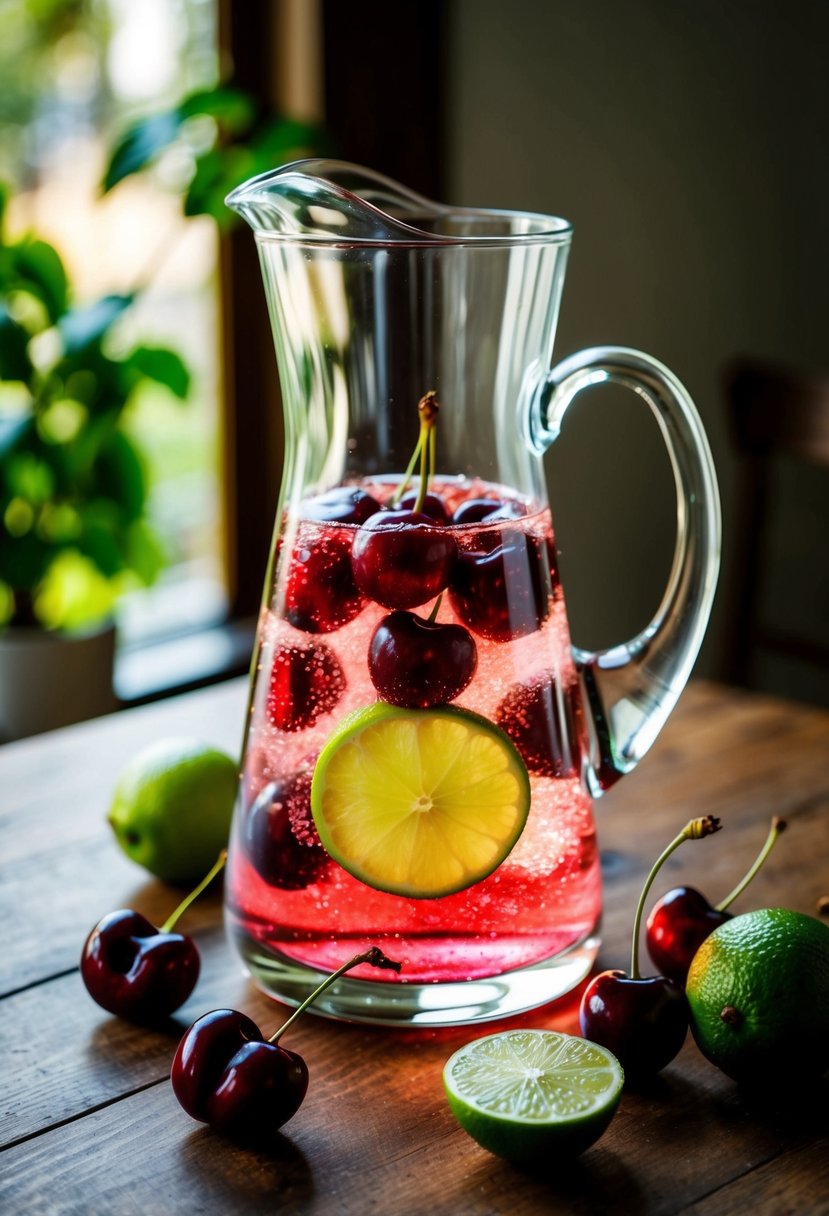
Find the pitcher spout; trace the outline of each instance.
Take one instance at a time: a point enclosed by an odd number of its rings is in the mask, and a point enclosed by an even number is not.
[[[378,173],[341,161],[326,159],[307,159],[294,162],[257,176],[237,187],[226,198],[226,204],[244,218],[260,239],[275,238],[333,241],[418,241],[431,238],[428,228],[436,217],[449,210],[427,200]],[[425,224],[427,231],[418,227],[418,222]]]

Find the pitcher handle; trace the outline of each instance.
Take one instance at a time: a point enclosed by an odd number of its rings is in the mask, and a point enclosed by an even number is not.
[[[672,566],[666,590],[653,619],[638,635],[626,642],[594,653],[574,648],[590,733],[590,751],[587,776],[592,794],[596,797],[637,764],[657,737],[687,681],[702,641],[714,598],[720,555],[721,521],[717,483],[709,446],[697,411],[685,388],[669,369],[647,354],[626,347],[602,346],[575,353],[547,373],[530,397],[528,415],[530,444],[540,454],[557,438],[567,409],[581,390],[604,382],[627,386],[646,400],[655,416],[668,449],[677,492],[677,534]]]

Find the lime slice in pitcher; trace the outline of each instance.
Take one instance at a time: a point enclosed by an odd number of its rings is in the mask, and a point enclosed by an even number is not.
[[[491,874],[507,856],[523,831],[530,805],[530,787],[525,765],[507,735],[479,715],[451,706],[419,710],[379,703],[351,714],[331,736],[319,756],[312,783],[312,811],[325,850],[348,872],[375,889],[412,898],[435,898],[463,890]]]

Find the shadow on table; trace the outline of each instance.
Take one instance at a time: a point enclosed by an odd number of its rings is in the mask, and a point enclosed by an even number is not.
[[[513,1171],[522,1194],[526,1194],[528,1184],[535,1185],[537,1198],[542,1199],[546,1210],[591,1216],[599,1212],[615,1212],[633,1216],[648,1210],[648,1200],[631,1172],[612,1150],[598,1145],[568,1164],[546,1162],[537,1167],[518,1167],[492,1157],[486,1161],[468,1178],[467,1194],[487,1194],[488,1178],[495,1170],[500,1176],[505,1171]],[[503,1188],[503,1176],[498,1181],[498,1189]]]
[[[261,1145],[247,1147],[219,1137],[203,1126],[181,1140],[178,1156],[183,1178],[192,1196],[193,1210],[199,1210],[199,1203],[209,1201],[210,1208],[240,1214],[247,1213],[307,1211],[315,1189],[312,1172],[305,1156],[290,1138],[277,1132]]]

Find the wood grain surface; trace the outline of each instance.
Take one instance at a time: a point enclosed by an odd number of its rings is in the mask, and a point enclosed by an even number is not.
[[[219,891],[209,893],[191,909],[183,926],[196,937],[202,956],[202,976],[192,997],[165,1027],[147,1031],[108,1016],[90,1000],[76,970],[85,934],[105,912],[133,906],[160,924],[180,894],[151,879],[119,853],[104,818],[117,772],[138,748],[162,735],[197,734],[234,753],[242,736],[245,684],[243,680],[0,748],[0,902],[5,930],[0,958],[0,1034],[3,1083],[0,1136],[0,1211],[16,1214],[71,1213],[86,1216],[270,1212],[394,1216],[470,1213],[691,1213],[698,1216],[829,1214],[829,1086],[824,1076],[795,1100],[745,1093],[703,1059],[689,1039],[676,1061],[648,1086],[626,1090],[619,1112],[604,1137],[568,1169],[519,1170],[485,1153],[456,1126],[442,1096],[441,1067],[454,1048],[493,1027],[408,1032],[349,1026],[307,1016],[294,1030],[290,1045],[307,1060],[312,1078],[306,1102],[269,1152],[236,1147],[184,1116],[168,1085],[170,1062],[182,1030],[201,1012],[221,1005],[244,1009],[267,1031],[284,1020],[285,1010],[252,989],[223,936]],[[709,812],[722,818],[721,834],[673,854],[657,888],[691,882],[717,902],[743,873],[764,840],[772,813],[790,820],[773,857],[734,910],[780,905],[814,914],[819,896],[829,893],[829,714],[704,683],[691,686],[649,757],[596,807],[605,876],[605,918],[599,966],[627,966],[633,909],[649,863],[689,817]],[[577,993],[561,1002],[509,1023],[576,1031]],[[793,1047],[792,1069],[809,1069]]]

